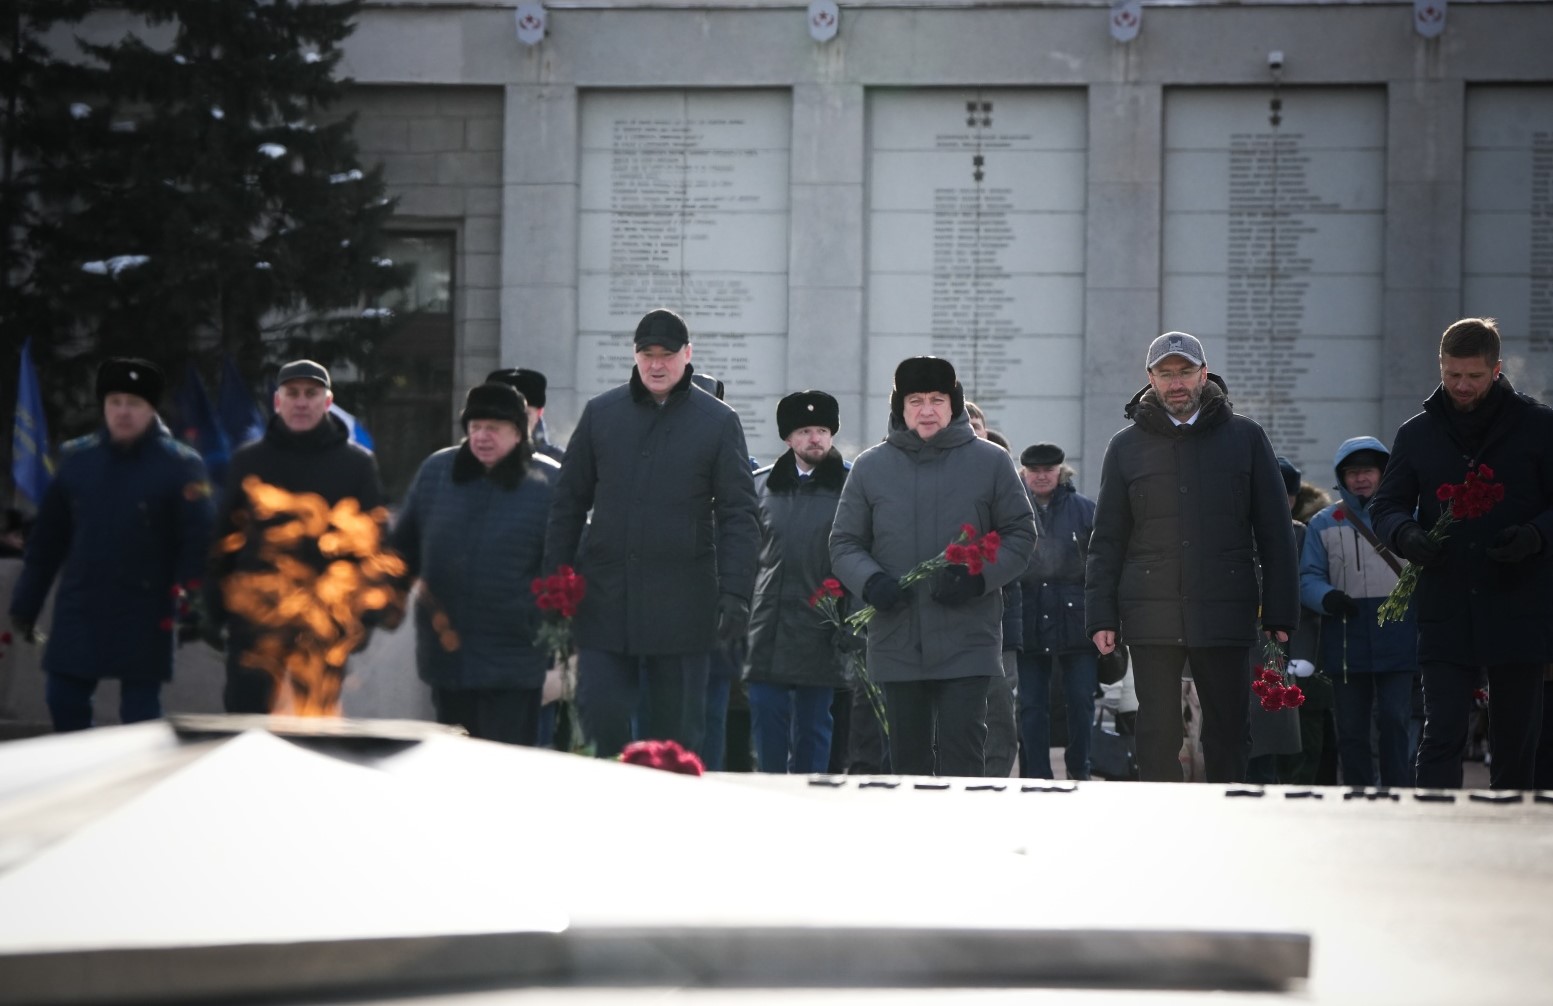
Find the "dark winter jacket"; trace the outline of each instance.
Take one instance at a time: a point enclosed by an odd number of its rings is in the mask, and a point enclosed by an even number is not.
[[[1399,577],[1354,525],[1372,528],[1369,500],[1360,500],[1344,489],[1338,472],[1338,501],[1320,511],[1310,522],[1301,556],[1301,598],[1305,608],[1321,617],[1321,666],[1328,674],[1417,671],[1417,625],[1411,609],[1405,619],[1378,625],[1378,610],[1395,585]],[[1321,602],[1334,589],[1348,594],[1360,608],[1358,614],[1345,617],[1325,613]],[[1336,470],[1345,458],[1361,449],[1386,453],[1386,447],[1373,437],[1356,437],[1342,443],[1333,461]]]
[[[754,473],[761,524],[761,550],[749,639],[749,652],[744,671],[746,680],[786,685],[840,687],[846,685],[844,662],[833,646],[833,628],[808,604],[812,594],[831,573],[829,539],[837,505],[851,465],[833,448],[806,479],[800,479],[791,449],[770,466]],[[842,613],[862,605],[842,598]]]
[[[1094,524],[1095,502],[1077,492],[1070,481],[1059,484],[1044,515],[1037,506],[1038,543],[1022,579],[1024,610],[1024,646],[1026,654],[1057,654],[1095,652],[1085,625],[1084,583],[1086,558]]]
[[[326,414],[318,426],[302,434],[291,432],[277,415],[272,417],[263,436],[234,452],[217,518],[207,594],[208,611],[218,624],[228,623],[231,635],[228,650],[229,662],[238,659],[257,635],[254,627],[235,617],[228,617],[221,590],[224,582],[233,574],[273,570],[273,564],[262,556],[265,531],[294,518],[284,517],[260,520],[243,482],[249,477],[289,493],[315,495],[330,509],[346,499],[353,499],[363,513],[378,511],[378,522],[386,527],[387,517],[384,495],[373,454],[350,441],[346,425],[333,414]],[[327,564],[314,539],[308,538],[286,547],[283,551],[321,571]]]
[[[1113,436],[1105,456],[1086,573],[1086,634],[1118,629],[1129,645],[1246,646],[1256,642],[1259,600],[1261,626],[1293,632],[1299,622],[1298,571],[1287,495],[1273,450],[1261,426],[1236,413],[1216,377],[1207,383],[1195,423],[1177,427],[1151,388],[1146,388],[1130,402],[1126,413],[1134,423]],[[1260,592],[1256,581],[1258,557],[1263,573]]]
[[[860,596],[871,575],[882,572],[898,579],[920,562],[935,557],[959,537],[962,524],[970,524],[978,535],[997,530],[1003,543],[995,561],[984,568],[984,594],[953,608],[931,599],[931,580],[913,585],[900,609],[878,613],[868,625],[868,669],[877,682],[897,682],[1002,675],[1002,586],[1023,573],[1035,542],[1035,528],[1028,497],[1006,450],[976,437],[963,411],[926,441],[893,416],[886,440],[857,456],[842,494],[830,543],[833,570],[849,591]]]
[[[450,690],[540,688],[550,659],[534,646],[540,616],[530,584],[540,575],[546,522],[560,465],[544,455],[531,456],[523,443],[488,471],[465,443],[433,453],[420,467],[393,529],[392,544],[408,565],[408,575],[422,580],[415,602],[417,666],[421,679],[434,688]],[[439,614],[446,618],[445,627],[434,624]]]
[[[567,446],[547,530],[545,569],[570,563],[586,578],[589,587],[573,625],[577,646],[618,653],[654,655],[705,652],[715,648],[720,594],[749,600],[753,594],[759,539],[757,508],[744,434],[736,411],[691,383],[692,367],[660,407],[633,370],[630,381],[589,401]]]
[[[10,607],[13,617],[35,623],[57,574],[59,580],[52,625],[43,661],[44,671],[75,677],[166,680],[173,674],[175,585],[188,585],[200,578],[211,525],[211,489],[204,464],[196,452],[174,440],[159,418],[145,434],[128,445],[114,445],[105,429],[63,445],[58,471],[45,494],[27,544],[23,569],[14,589]]]
[[[1501,399],[1481,406],[1497,412],[1476,448],[1462,441],[1446,410],[1454,409],[1442,387],[1435,390],[1419,413],[1401,425],[1370,511],[1378,536],[1394,549],[1398,531],[1415,518],[1426,531],[1432,528],[1444,505],[1435,497],[1439,486],[1463,482],[1469,465],[1487,463],[1506,494],[1485,516],[1453,523],[1445,540],[1442,561],[1421,570],[1413,601],[1418,623],[1420,661],[1482,666],[1520,662],[1547,663],[1553,656],[1553,550],[1548,543],[1553,541],[1553,410],[1513,391],[1506,378],[1500,378],[1491,394]],[[1489,560],[1483,552],[1503,529],[1526,523],[1536,528],[1544,544],[1539,553],[1516,564]]]

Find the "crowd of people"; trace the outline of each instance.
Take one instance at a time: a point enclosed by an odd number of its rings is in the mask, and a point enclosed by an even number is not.
[[[461,441],[426,458],[392,516],[373,461],[333,414],[330,371],[305,359],[281,367],[268,429],[234,454],[224,486],[213,491],[199,456],[174,438],[157,414],[164,379],[149,360],[112,358],[97,373],[102,428],[65,446],[31,534],[10,609],[14,630],[30,641],[47,593],[59,581],[44,667],[56,730],[89,727],[97,681],[120,678],[124,723],[157,717],[178,636],[197,632],[225,652],[227,711],[269,713],[306,666],[337,674],[375,631],[395,629],[413,593],[417,667],[439,719],[484,739],[526,745],[559,743],[547,683],[557,675],[556,612],[530,585],[571,568],[585,587],[567,614],[576,675],[573,739],[610,758],[641,739],[676,741],[714,769],[751,766],[765,772],[1052,777],[1053,735],[1062,735],[1065,776],[1087,780],[1101,661],[1126,663],[1139,701],[1133,733],[1139,779],[1181,782],[1190,736],[1183,719],[1183,677],[1200,730],[1202,777],[1212,782],[1318,782],[1331,739],[1347,785],[1460,787],[1471,712],[1486,688],[1494,787],[1548,786],[1551,755],[1541,744],[1544,680],[1553,661],[1553,411],[1514,390],[1501,372],[1499,334],[1491,318],[1455,322],[1439,342],[1441,383],[1390,446],[1362,430],[1335,447],[1331,495],[1308,482],[1233,401],[1195,336],[1168,331],[1144,350],[1144,380],[1103,456],[1096,499],[1079,494],[1063,446],[1039,440],[1016,454],[965,393],[951,360],[915,355],[894,368],[887,435],[848,461],[834,444],[843,419],[835,396],[812,388],[783,396],[774,417],[786,451],[759,468],[719,382],[695,371],[685,320],[662,308],[640,319],[628,381],[588,401],[563,451],[544,432],[545,376],[529,369],[497,370],[464,397]],[[1306,702],[1279,711],[1258,700],[1252,681],[1270,664]],[[1454,488],[1479,481],[1499,494],[1469,517],[1451,510]],[[1392,611],[1399,581],[1413,601]]]

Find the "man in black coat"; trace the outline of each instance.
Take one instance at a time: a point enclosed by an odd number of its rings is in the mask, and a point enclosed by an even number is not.
[[[1143,781],[1181,781],[1181,677],[1188,662],[1203,709],[1202,748],[1209,782],[1244,782],[1248,764],[1249,649],[1257,640],[1258,614],[1264,632],[1284,643],[1299,624],[1298,565],[1282,475],[1265,432],[1251,419],[1235,414],[1217,375],[1209,375],[1201,342],[1187,333],[1169,332],[1153,340],[1145,357],[1149,383],[1125,410],[1133,424],[1111,438],[1104,460],[1085,580],[1086,629],[1102,656],[1114,650],[1119,630],[1130,647],[1138,698],[1137,741],[1140,776]],[[1260,590],[1255,573],[1258,555],[1263,566]]]
[[[288,362],[278,373],[273,415],[263,437],[240,448],[232,458],[218,516],[206,595],[215,645],[226,648],[225,708],[228,713],[269,713],[276,704],[278,679],[287,676],[299,702],[307,703],[329,693],[337,694],[345,654],[364,645],[367,629],[358,619],[314,621],[289,612],[269,590],[286,580],[283,590],[313,591],[309,578],[342,559],[361,569],[361,560],[374,552],[388,516],[374,455],[350,441],[345,423],[330,413],[332,388],[329,370],[312,360]],[[330,546],[353,545],[348,554],[323,554],[319,540],[357,512],[368,517],[376,529],[366,529],[370,541],[349,543],[335,537]]]
[[[756,472],[754,478],[760,507],[761,545],[758,575],[744,675],[747,682],[757,771],[771,773],[823,774],[828,769],[833,732],[832,704],[838,690],[847,687],[845,663],[833,640],[833,630],[809,602],[824,581],[832,577],[828,543],[840,495],[850,467],[831,441],[839,426],[839,402],[824,391],[806,390],[786,395],[777,405],[778,433],[789,447],[772,465]]]
[[[639,688],[646,686],[642,736],[697,748],[703,732],[709,654],[719,642],[742,638],[747,630],[759,540],[756,500],[742,425],[734,409],[692,384],[691,345],[685,322],[671,310],[650,311],[635,329],[635,364],[629,381],[589,401],[567,446],[547,529],[545,569],[572,564],[585,579],[588,589],[572,625],[578,649],[578,703],[584,734],[601,757],[613,757],[630,741]]]
[[[1419,413],[1401,425],[1370,510],[1377,536],[1421,570],[1415,593],[1425,710],[1424,734],[1417,758],[1417,784],[1422,787],[1460,787],[1468,719],[1480,670],[1489,680],[1491,783],[1495,788],[1532,788],[1543,698],[1543,668],[1553,657],[1553,556],[1545,545],[1553,535],[1553,410],[1515,392],[1501,372],[1499,332],[1492,318],[1467,318],[1454,323],[1444,332],[1440,347],[1441,382]],[[1454,522],[1443,542],[1427,534],[1446,505],[1435,495],[1442,485],[1460,484],[1474,466],[1487,465],[1506,493],[1484,516]]]

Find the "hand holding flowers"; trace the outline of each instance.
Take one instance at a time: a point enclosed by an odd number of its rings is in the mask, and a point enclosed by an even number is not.
[[[1398,549],[1409,561],[1387,599],[1380,606],[1376,620],[1380,626],[1404,617],[1417,584],[1420,567],[1438,559],[1451,524],[1458,520],[1475,519],[1488,513],[1505,495],[1505,485],[1493,481],[1494,471],[1488,465],[1479,464],[1467,471],[1464,481],[1458,484],[1443,484],[1436,489],[1436,499],[1446,504],[1432,528],[1425,532],[1415,524],[1406,525],[1398,537]]]

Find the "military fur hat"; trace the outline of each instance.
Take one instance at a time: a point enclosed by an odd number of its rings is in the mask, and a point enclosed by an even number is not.
[[[902,360],[895,371],[891,401],[891,414],[904,423],[904,401],[906,396],[917,393],[940,392],[949,395],[951,399],[951,419],[963,413],[965,401],[963,389],[957,379],[955,369],[949,361],[931,356],[916,356]]]
[[[522,436],[526,437],[528,429],[526,404],[521,394],[509,384],[490,382],[469,389],[459,420],[466,431],[470,422],[477,419],[513,422]]]
[[[523,397],[528,406],[535,408],[543,408],[546,403],[547,378],[543,373],[525,368],[506,368],[491,372],[486,379],[486,383],[502,383],[514,387]]]
[[[839,432],[839,404],[835,398],[823,391],[805,390],[790,394],[781,399],[777,406],[777,418],[779,437],[785,441],[795,430],[813,426],[827,427],[833,435]]]
[[[99,366],[96,377],[96,397],[101,404],[109,394],[126,393],[136,395],[155,407],[159,405],[165,386],[165,379],[161,370],[148,360],[128,357],[115,357],[105,361]]]

